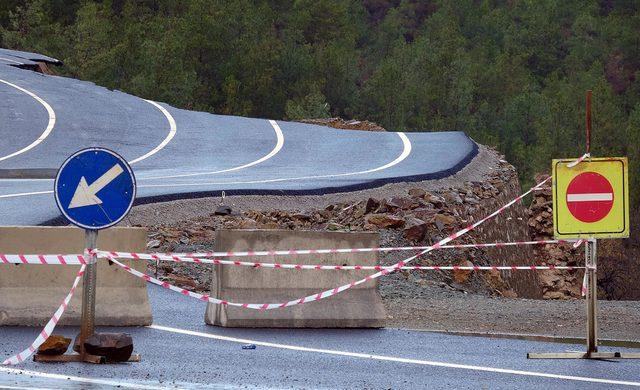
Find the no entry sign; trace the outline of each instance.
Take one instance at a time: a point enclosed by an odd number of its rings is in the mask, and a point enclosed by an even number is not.
[[[559,238],[599,238],[628,237],[629,231],[627,158],[598,158],[584,161],[573,167],[566,166],[572,160],[553,160],[553,183],[554,235]]]
[[[574,177],[568,186],[567,190],[566,199],[568,208],[572,215],[580,221],[590,223],[596,222],[601,220],[607,216],[613,207],[614,193],[612,185],[606,177],[596,172],[584,172]]]

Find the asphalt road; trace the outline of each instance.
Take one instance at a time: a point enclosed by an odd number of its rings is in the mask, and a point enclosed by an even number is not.
[[[392,329],[374,330],[352,330],[228,329],[203,325],[204,303],[173,293],[156,286],[149,286],[154,318],[153,327],[101,329],[107,331],[125,331],[133,335],[137,353],[142,354],[142,362],[99,366],[74,363],[64,364],[48,364],[28,362],[16,367],[0,367],[0,386],[86,389],[91,388],[190,388],[235,389],[240,388],[279,389],[283,388],[358,389],[401,389],[443,388],[504,389],[523,388],[584,389],[625,388],[640,386],[640,373],[638,361],[526,360],[526,352],[581,351],[585,346],[500,339],[488,339]],[[30,328],[4,327],[0,353],[5,356],[20,351],[34,339],[40,329]],[[75,328],[59,328],[56,332],[72,337],[79,331]],[[255,344],[257,349],[247,350],[241,348],[247,344]]]
[[[37,55],[0,49],[0,138],[0,173],[40,169],[55,170],[73,152],[89,146],[107,147],[119,153],[131,163],[138,180],[138,203],[219,194],[223,190],[230,194],[318,194],[376,187],[389,182],[422,180],[446,177],[462,169],[477,153],[477,145],[462,132],[422,132],[408,133],[347,131],[300,123],[217,115],[183,110],[69,78],[45,75],[16,67],[29,65]],[[50,222],[60,215],[52,197],[53,179],[0,179],[0,223],[7,225],[29,225]]]

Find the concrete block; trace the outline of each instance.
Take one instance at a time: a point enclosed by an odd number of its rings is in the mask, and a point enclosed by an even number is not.
[[[227,327],[334,328],[355,327],[381,328],[385,326],[386,314],[379,292],[377,280],[373,280],[331,297],[318,301],[281,309],[262,311],[208,304],[204,318],[207,324]],[[226,300],[247,303],[270,303],[287,301],[337,287],[365,277],[376,271],[292,270],[244,267],[213,265],[211,295]],[[378,247],[378,233],[272,230],[223,230],[216,233],[215,251],[310,249]],[[242,259],[249,261],[310,264],[378,265],[377,253],[350,253],[343,254],[280,256],[251,257]]]
[[[0,264],[0,325],[40,326],[45,324],[50,318],[68,292],[80,266],[50,265]],[[152,316],[145,282],[129,274],[115,265],[109,265],[106,260],[99,260],[97,272],[96,325],[111,326],[143,326],[152,324]],[[0,253],[57,254],[82,253],[84,246],[84,230],[72,227],[0,227]],[[141,252],[145,250],[147,235],[145,228],[135,228],[115,227],[98,232],[97,248],[116,250]],[[76,291],[69,307],[60,322],[61,325],[80,325],[82,288]],[[141,271],[145,270],[145,263],[138,261],[125,261],[125,263]]]

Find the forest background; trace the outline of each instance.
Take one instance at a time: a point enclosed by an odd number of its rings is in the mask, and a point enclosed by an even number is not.
[[[61,59],[65,64],[60,73],[183,108],[226,114],[289,120],[334,116],[372,120],[390,130],[407,131],[463,130],[480,143],[495,146],[517,168],[523,185],[530,185],[536,173],[549,173],[551,158],[577,157],[584,153],[584,97],[586,89],[593,89],[593,155],[598,156],[629,156],[633,208],[637,210],[640,200],[637,194],[640,171],[640,2],[619,0],[453,1],[371,0],[104,0],[1,0],[0,5],[0,46],[46,54]]]

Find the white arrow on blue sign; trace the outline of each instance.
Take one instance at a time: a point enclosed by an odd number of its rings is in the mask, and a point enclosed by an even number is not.
[[[64,216],[72,223],[83,228],[93,230],[103,229],[114,225],[121,221],[128,213],[132,206],[136,193],[136,184],[132,169],[124,159],[116,153],[107,149],[94,147],[81,150],[75,153],[64,162],[57,173],[54,190],[56,203]]]

